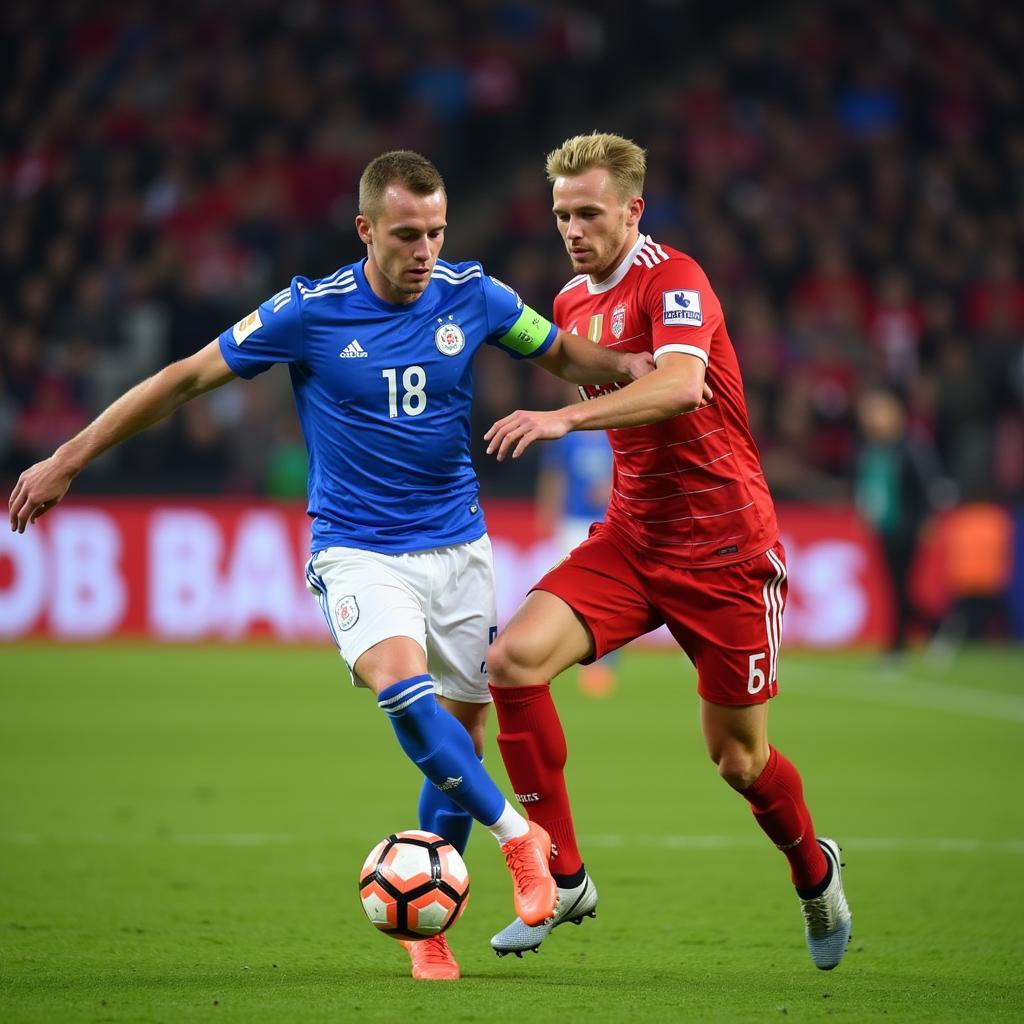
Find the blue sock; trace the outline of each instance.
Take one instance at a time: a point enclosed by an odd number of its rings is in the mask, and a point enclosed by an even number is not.
[[[420,675],[394,683],[378,694],[378,704],[390,720],[403,750],[437,789],[475,819],[488,826],[497,821],[505,808],[505,797],[490,778],[477,756],[470,736],[460,722],[438,705],[434,697],[433,682],[429,675]]]
[[[441,791],[428,779],[424,779],[420,794],[418,807],[420,828],[433,833],[447,840],[460,854],[464,855],[474,818],[446,794]]]

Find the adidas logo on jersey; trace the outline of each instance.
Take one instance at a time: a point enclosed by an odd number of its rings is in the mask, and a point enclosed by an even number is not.
[[[368,353],[360,344],[358,340],[354,340],[339,353],[339,358],[356,358],[367,357]]]

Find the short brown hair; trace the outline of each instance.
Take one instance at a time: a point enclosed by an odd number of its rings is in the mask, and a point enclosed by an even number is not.
[[[379,155],[366,166],[359,181],[359,212],[369,220],[374,221],[381,212],[384,194],[389,185],[397,183],[419,196],[426,196],[445,189],[443,178],[434,164],[421,154],[408,150],[395,150]]]
[[[646,170],[646,152],[633,141],[615,134],[594,132],[570,138],[547,156],[546,167],[548,179],[553,183],[557,177],[579,175],[595,167],[602,167],[609,171],[621,198],[625,200],[642,194]]]

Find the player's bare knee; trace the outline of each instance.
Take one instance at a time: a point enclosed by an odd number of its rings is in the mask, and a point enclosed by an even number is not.
[[[712,759],[716,762],[721,778],[735,790],[745,790],[755,782],[760,774],[761,767],[757,765],[755,758],[752,752],[740,749],[734,749],[723,752],[716,758],[712,753]]]
[[[520,686],[535,682],[531,671],[533,667],[527,646],[512,634],[499,634],[488,650],[487,660],[489,680],[494,686]]]

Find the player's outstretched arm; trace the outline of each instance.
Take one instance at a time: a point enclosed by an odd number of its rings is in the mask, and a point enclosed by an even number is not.
[[[235,376],[221,355],[219,342],[215,340],[193,355],[170,365],[137,385],[116,400],[76,436],[62,445],[47,459],[35,464],[21,474],[9,499],[9,511],[11,530],[20,533],[63,498],[75,476],[103,452],[164,418],[186,402],[225,383]]]
[[[657,422],[700,408],[714,398],[704,379],[704,363],[698,357],[670,352],[660,359],[654,371],[626,387],[590,400],[550,411],[518,410],[495,422],[485,435],[488,455],[494,453],[501,462],[509,455],[517,459],[534,441],[557,439],[572,430],[623,428]]]
[[[550,347],[534,359],[538,364],[556,376],[575,384],[595,384],[637,380],[653,371],[655,367],[653,357],[647,352],[630,353],[620,352],[597,345],[580,336],[559,330]]]

